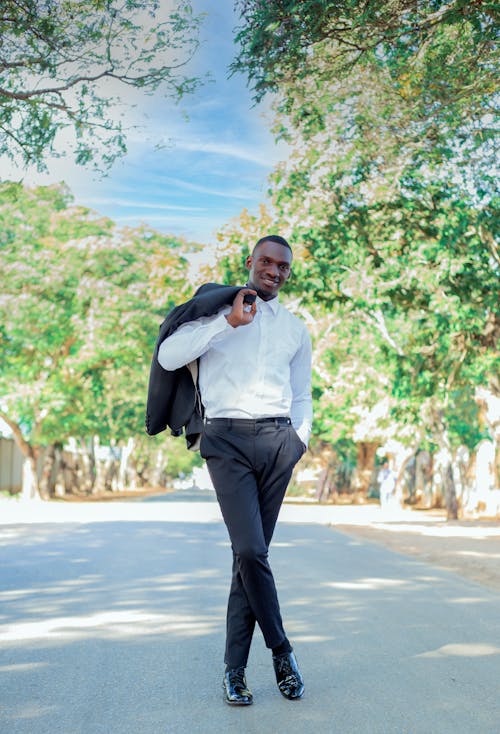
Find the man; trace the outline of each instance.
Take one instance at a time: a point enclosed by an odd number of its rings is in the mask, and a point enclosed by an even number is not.
[[[284,495],[294,467],[306,449],[311,429],[311,343],[305,325],[278,302],[278,292],[291,275],[292,250],[284,238],[271,234],[260,239],[246,261],[249,277],[247,286],[239,290],[231,305],[223,307],[217,314],[198,318],[182,325],[160,344],[158,362],[165,370],[174,370],[199,358],[199,386],[205,414],[200,450],[207,463],[231,542],[233,553],[233,571],[227,611],[224,687],[227,704],[247,705],[252,703],[252,694],[246,683],[245,670],[256,620],[262,631],[266,646],[272,650],[274,670],[280,692],[288,699],[300,698],[305,687],[292,648],[284,630],[273,576],[268,560],[268,550]]]

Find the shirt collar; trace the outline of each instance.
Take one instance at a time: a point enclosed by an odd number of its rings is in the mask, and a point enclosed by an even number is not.
[[[274,315],[276,315],[280,306],[278,296],[268,301],[265,301],[259,297],[256,298],[260,308],[265,307],[270,308]]]

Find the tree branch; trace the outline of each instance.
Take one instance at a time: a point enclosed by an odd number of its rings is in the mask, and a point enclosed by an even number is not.
[[[54,94],[69,90],[69,89],[82,82],[93,82],[107,76],[111,76],[115,78],[120,78],[110,72],[106,71],[93,76],[82,76],[76,77],[65,84],[58,86],[51,87],[24,92],[13,92],[0,88],[0,95],[17,100],[27,100],[37,96],[41,96],[47,94]]]
[[[360,309],[359,311],[362,315],[368,324],[374,326],[384,339],[399,356],[406,356],[402,348],[398,345],[389,332],[386,325],[383,313],[378,309],[372,312],[364,311]]]
[[[35,452],[33,446],[24,439],[22,432],[18,424],[11,419],[5,412],[0,410],[0,416],[9,427],[13,434],[16,443],[25,457],[28,458],[35,458]]]

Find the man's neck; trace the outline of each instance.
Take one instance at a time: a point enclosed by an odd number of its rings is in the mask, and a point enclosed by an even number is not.
[[[250,288],[256,291],[259,298],[260,298],[265,301],[269,301],[273,300],[278,297],[277,296],[278,294],[274,295],[265,293],[259,289],[253,284],[251,282],[247,282],[246,287]]]

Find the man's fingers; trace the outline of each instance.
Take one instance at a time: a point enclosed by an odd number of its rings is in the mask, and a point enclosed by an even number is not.
[[[257,295],[256,291],[252,289],[248,288],[242,288],[236,295],[235,300],[238,299],[244,300],[243,299],[246,294]]]
[[[252,307],[254,305],[256,296],[257,295],[255,290],[248,288],[243,288],[237,293],[233,302],[233,308],[237,308],[238,310],[242,308],[247,312],[251,310],[246,307],[251,304],[244,302],[244,299],[247,294],[254,296],[254,299],[252,303]]]
[[[231,325],[245,325],[251,321],[256,312],[256,305],[255,300],[251,303],[245,303],[244,301],[245,295],[250,294],[255,297],[257,295],[256,291],[250,288],[242,288],[235,296],[232,306],[232,317],[230,321]],[[237,320],[234,324],[231,321]]]

